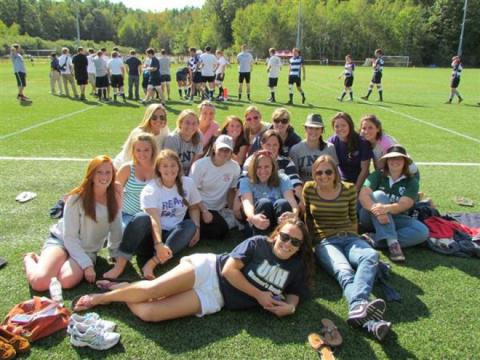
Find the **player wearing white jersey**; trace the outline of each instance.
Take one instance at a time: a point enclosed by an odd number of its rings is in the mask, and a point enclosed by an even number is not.
[[[275,89],[278,83],[278,78],[280,73],[281,67],[281,60],[276,54],[276,48],[270,48],[269,51],[270,57],[267,64],[268,82],[268,86],[270,89],[271,97],[267,100],[270,102],[276,102],[275,95]]]

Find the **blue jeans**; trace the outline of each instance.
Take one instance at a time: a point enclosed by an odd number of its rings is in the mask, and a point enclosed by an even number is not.
[[[284,199],[279,199],[274,202],[267,198],[259,198],[255,204],[255,214],[263,213],[270,221],[270,225],[266,230],[261,230],[252,225],[250,225],[253,235],[269,235],[273,231],[276,226],[278,222],[278,218],[284,213],[288,211],[292,211],[291,205]]]
[[[399,241],[401,248],[415,246],[427,240],[429,235],[428,227],[419,221],[403,214],[395,214],[397,215],[388,214],[389,222],[386,224],[381,224],[373,214],[366,209],[362,208],[359,215],[360,224],[368,231],[375,231],[374,239],[377,246],[381,247],[395,241]],[[390,204],[389,197],[382,191],[374,191],[371,197],[375,203]]]
[[[315,255],[320,264],[329,274],[335,278],[343,290],[343,293],[347,300],[350,310],[356,306],[367,301],[372,290],[375,279],[378,266],[379,256],[377,252],[366,242],[353,233],[343,235],[337,235],[331,236],[321,241],[315,248]]]
[[[145,213],[137,213],[126,226],[123,235],[119,250],[120,255],[129,260],[136,254],[140,264],[145,262],[155,254],[150,216]],[[162,230],[162,241],[171,249],[174,256],[187,247],[196,232],[196,227],[193,221],[189,219],[185,219],[170,230]]]

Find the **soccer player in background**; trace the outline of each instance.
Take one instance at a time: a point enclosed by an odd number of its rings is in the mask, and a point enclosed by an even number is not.
[[[247,97],[249,101],[251,101],[250,94],[250,83],[252,67],[254,61],[253,57],[250,52],[247,51],[247,47],[244,43],[241,47],[241,52],[237,56],[237,61],[239,69],[239,79],[238,96],[238,100],[241,100],[242,93],[243,87],[243,83],[245,80],[246,84]]]
[[[453,56],[451,65],[452,69],[451,82],[451,86],[450,84],[451,90],[449,99],[446,103],[450,105],[455,95],[458,97],[458,103],[462,103],[463,99],[457,89],[459,85],[461,73],[463,69],[460,56]]]
[[[199,60],[199,67],[201,71],[202,77],[202,89],[203,93],[202,97],[203,99],[207,98],[212,101],[215,89],[215,74],[218,64],[216,56],[211,53],[211,47],[206,45],[204,53],[200,55]]]
[[[352,88],[354,77],[355,64],[353,62],[352,57],[349,53],[345,58],[345,64],[343,73],[339,76],[339,80],[343,75],[344,79],[344,89],[340,97],[337,98],[337,100],[342,101],[347,93],[349,94],[350,100],[351,101],[353,101],[353,92]]]
[[[279,74],[281,69],[281,60],[276,54],[276,48],[270,48],[269,51],[270,57],[267,64],[268,80],[268,86],[270,90],[271,96],[267,101],[274,103],[276,102],[275,95],[275,88],[277,87]]]
[[[297,47],[292,50],[293,56],[289,61],[290,65],[288,82],[289,86],[289,99],[288,104],[291,105],[293,104],[293,84],[295,84],[302,97],[302,104],[305,104],[306,98],[303,90],[301,87],[301,82],[306,80],[306,74],[304,64],[304,58],[300,55],[300,51]]]
[[[202,76],[199,68],[198,68],[200,60],[196,48],[189,48],[190,56],[188,61],[189,75],[191,80],[190,101],[193,101],[194,97],[198,91],[199,93],[202,80]]]
[[[224,56],[223,51],[221,50],[217,50],[216,53],[217,61],[218,65],[215,72],[215,82],[219,89],[219,94],[217,98],[217,100],[222,101],[224,100],[224,93],[223,82],[225,77],[225,73],[226,67],[229,63]]]
[[[78,47],[77,52],[78,53],[73,56],[72,61],[75,77],[77,84],[80,88],[80,100],[86,100],[85,95],[85,90],[88,83],[88,70],[87,72],[88,64],[88,59],[83,48],[84,47]]]
[[[22,101],[26,101],[30,100],[24,95],[24,89],[26,86],[26,70],[23,58],[20,52],[20,44],[12,44],[10,51],[10,57],[12,61],[13,66],[18,88],[18,92],[17,99]]]
[[[160,80],[161,82],[162,92],[165,96],[165,92],[167,95],[167,100],[171,101],[170,100],[170,93],[171,73],[170,66],[171,62],[170,58],[167,56],[166,51],[165,49],[161,49],[160,51],[159,64]]]
[[[129,53],[129,57],[124,61],[127,66],[128,70],[128,99],[133,99],[133,93],[135,93],[135,100],[140,100],[139,87],[140,75],[142,71],[142,63],[136,54],[136,51],[132,49]]]
[[[178,69],[176,73],[176,78],[179,96],[181,100],[183,98],[182,91],[183,90],[185,99],[188,99],[188,86],[189,88],[188,79],[188,75],[189,71],[188,67],[185,67]]]
[[[117,100],[117,96],[120,95],[123,99],[124,102],[126,102],[124,91],[124,81],[125,69],[124,64],[122,59],[117,51],[113,51],[111,54],[111,59],[108,61],[107,66],[110,75],[111,85],[113,89],[113,98],[115,103]]]
[[[372,64],[373,72],[373,76],[370,83],[367,95],[360,98],[367,101],[371,94],[376,84],[379,96],[379,101],[383,101],[383,91],[381,83],[384,64],[383,53],[381,49],[375,49],[375,59],[373,59]]]
[[[96,85],[95,87],[96,79],[96,74],[95,65],[92,59],[96,56],[95,51],[93,48],[89,48],[88,51],[87,59],[88,63],[87,69],[88,77],[88,82],[90,83],[92,90],[91,95],[96,95]]]

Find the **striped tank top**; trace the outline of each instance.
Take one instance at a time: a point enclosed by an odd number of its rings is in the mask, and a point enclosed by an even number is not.
[[[123,205],[122,212],[130,215],[134,215],[137,213],[142,211],[140,207],[140,194],[143,189],[148,182],[149,181],[141,181],[136,178],[135,173],[135,165],[131,164],[130,167],[130,175],[124,187],[124,192]]]

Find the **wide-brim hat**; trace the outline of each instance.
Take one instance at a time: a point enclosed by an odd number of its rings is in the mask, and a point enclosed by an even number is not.
[[[406,151],[406,149],[402,146],[398,144],[395,144],[388,148],[386,153],[380,158],[380,163],[383,168],[385,164],[385,161],[389,158],[401,157],[405,158],[409,166],[412,162],[411,158]]]
[[[304,126],[308,127],[323,128],[325,127],[321,116],[320,114],[310,113],[312,114],[308,114],[306,120],[304,124]]]

